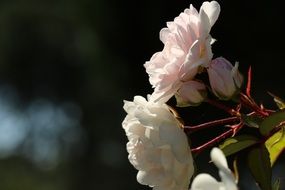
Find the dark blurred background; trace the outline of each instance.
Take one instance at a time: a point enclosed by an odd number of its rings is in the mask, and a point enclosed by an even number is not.
[[[127,140],[121,126],[125,114],[122,108],[124,99],[132,100],[134,95],[146,95],[152,92],[143,65],[154,53],[161,50],[163,46],[158,37],[160,29],[164,27],[167,21],[171,21],[191,3],[198,9],[203,1],[180,0],[176,1],[157,0],[133,1],[99,0],[24,0],[0,0],[0,190],[111,190],[151,189],[140,185],[136,181],[136,170],[129,164],[125,147]],[[233,62],[238,61],[242,72],[246,73],[249,66],[253,66],[253,95],[259,102],[263,102],[266,106],[274,108],[271,98],[266,92],[269,91],[285,98],[284,77],[285,66],[284,62],[285,22],[283,15],[283,8],[278,1],[253,1],[219,1],[222,9],[220,17],[212,30],[212,36],[218,40],[213,47],[214,56],[223,56]],[[192,109],[186,112],[194,123],[201,123],[220,114],[203,105],[198,111]],[[209,154],[201,155],[204,164],[200,170],[207,173]],[[241,183],[241,189],[255,189],[245,179]],[[277,167],[284,168],[284,164]]]

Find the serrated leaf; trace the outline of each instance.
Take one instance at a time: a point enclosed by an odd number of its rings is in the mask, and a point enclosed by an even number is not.
[[[280,125],[280,123],[285,121],[285,110],[281,110],[283,111],[279,111],[272,114],[263,120],[261,124],[260,125],[259,130],[261,134],[265,136],[269,135],[272,130],[279,125]]]
[[[249,153],[248,156],[248,165],[251,172],[254,178],[262,190],[272,190],[271,182],[272,178],[272,172],[270,162],[269,154],[267,149],[263,143],[261,146],[253,148]]]
[[[280,190],[280,178],[279,178],[274,182],[273,186],[273,190]]]
[[[271,166],[273,166],[275,162],[285,148],[285,139],[284,128],[283,126],[282,130],[277,132],[272,136],[265,142],[266,148],[267,148],[270,155]]]
[[[242,115],[242,119],[245,124],[250,127],[257,128],[259,128],[260,124],[262,123],[263,119],[255,115],[248,116],[246,115]]]
[[[218,147],[224,152],[225,156],[228,156],[238,152],[256,143],[258,140],[257,138],[249,135],[239,135],[241,136],[232,137],[227,139]]]
[[[281,109],[281,110],[285,108],[285,101],[279,97],[269,92],[268,92],[274,99],[274,101],[279,109]]]

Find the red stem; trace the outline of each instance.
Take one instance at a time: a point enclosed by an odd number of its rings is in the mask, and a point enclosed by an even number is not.
[[[241,95],[240,98],[241,104],[252,110],[258,114],[263,117],[269,116],[268,112],[267,112],[263,110],[250,98],[246,95],[242,93],[239,94]]]
[[[193,126],[184,126],[185,132],[188,134],[190,134],[196,131],[210,127],[214,126],[223,125],[230,123],[235,122],[240,120],[240,118],[236,117],[231,117],[227,118],[216,120],[201,124]]]
[[[223,110],[233,116],[240,116],[240,114],[235,110],[220,103],[214,100],[209,99],[205,102],[207,102],[212,105],[218,108]]]
[[[195,153],[199,153],[205,149],[206,148],[213,145],[214,144],[229,136],[233,134],[234,136],[238,130],[244,125],[241,121],[239,124],[231,126],[231,129],[225,132],[211,140],[204,144],[196,148],[191,149],[192,152]]]
[[[250,65],[248,72],[248,78],[247,82],[246,93],[248,97],[251,97],[251,86],[252,74],[252,70]]]

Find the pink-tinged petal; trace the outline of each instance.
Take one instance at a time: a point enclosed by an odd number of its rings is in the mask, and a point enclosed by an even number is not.
[[[205,44],[198,40],[196,40],[193,44],[189,50],[189,52],[186,57],[185,60],[185,61],[181,67],[179,73],[181,82],[182,81],[186,81],[191,80],[194,78],[198,71],[199,67],[208,65],[212,56],[212,54],[205,56],[204,56],[206,51],[208,55],[210,45],[204,46]]]
[[[183,84],[175,96],[177,101],[177,105],[181,107],[183,107],[191,105],[197,105],[204,101],[204,100],[207,95],[206,87],[204,84],[197,81],[190,81],[183,83]]]
[[[175,94],[180,87],[182,83],[181,83],[177,81],[177,82],[168,86],[166,86],[163,88],[160,86],[156,87],[153,93],[150,97],[150,101],[157,102],[162,102],[160,103],[166,102]]]
[[[197,10],[194,8],[192,4],[190,4],[190,8],[189,9],[185,9],[184,12],[189,15],[192,15],[192,17],[198,17],[198,13],[199,14]]]
[[[161,28],[160,35],[160,40],[165,44],[168,38],[168,35],[171,33],[169,29],[167,28],[163,28],[162,30]]]

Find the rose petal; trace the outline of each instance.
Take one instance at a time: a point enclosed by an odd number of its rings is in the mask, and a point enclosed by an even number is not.
[[[200,175],[196,176],[192,183],[191,188],[191,190],[220,190],[220,183],[216,181],[217,180],[208,174],[198,174]]]

